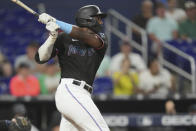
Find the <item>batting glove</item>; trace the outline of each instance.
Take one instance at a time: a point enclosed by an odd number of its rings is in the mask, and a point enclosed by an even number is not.
[[[57,22],[51,21],[46,24],[46,29],[50,32],[50,36],[51,35],[55,38],[57,38],[58,34],[58,32],[59,26],[55,23]]]
[[[44,24],[46,24],[51,21],[54,21],[55,23],[56,19],[55,18],[46,13],[41,13],[43,14],[39,15],[39,17],[38,21]]]

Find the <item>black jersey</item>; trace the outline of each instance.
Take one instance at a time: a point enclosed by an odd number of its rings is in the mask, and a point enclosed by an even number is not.
[[[51,58],[57,55],[59,60],[59,63],[61,71],[61,77],[64,78],[71,78],[84,81],[88,83],[86,84],[92,85],[97,71],[102,60],[105,54],[108,44],[107,40],[104,34],[102,33],[97,34],[97,35],[103,43],[102,47],[98,49],[93,48],[87,44],[72,38],[64,33],[61,33],[58,37],[54,45],[53,51],[51,55]],[[35,58],[38,63],[44,63],[48,61],[40,61],[38,51],[35,57]]]

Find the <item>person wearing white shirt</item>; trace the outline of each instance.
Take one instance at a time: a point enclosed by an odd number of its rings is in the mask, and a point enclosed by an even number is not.
[[[166,12],[166,16],[167,18],[171,18],[178,22],[180,22],[186,19],[186,14],[184,10],[180,8],[177,8],[177,1],[175,0],[167,0],[168,2],[168,8]]]
[[[146,69],[146,66],[144,61],[140,55],[136,53],[133,53],[131,48],[131,44],[129,42],[125,41],[121,43],[121,52],[118,53],[112,57],[110,67],[110,72],[113,73],[119,71],[120,69],[121,64],[123,59],[124,59],[127,55],[130,60],[131,61],[132,61],[131,65],[130,69],[131,68],[137,71],[138,72],[140,72]]]
[[[169,92],[173,87],[172,76],[169,71],[161,67],[158,60],[157,59],[153,59],[149,64],[149,69],[141,73],[139,77],[140,85],[139,83],[139,88],[143,91],[145,95],[149,95],[152,94],[158,96],[167,96]]]

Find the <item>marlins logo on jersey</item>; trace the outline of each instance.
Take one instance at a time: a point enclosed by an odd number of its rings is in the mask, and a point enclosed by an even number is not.
[[[88,56],[92,56],[95,51],[93,48],[83,48],[80,46],[75,45],[71,44],[72,45],[69,45],[67,56],[68,54],[68,56],[73,55],[85,56],[87,53]]]

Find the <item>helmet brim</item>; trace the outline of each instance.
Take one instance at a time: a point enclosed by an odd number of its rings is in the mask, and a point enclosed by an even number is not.
[[[107,14],[105,13],[100,13],[98,14],[90,16],[92,17],[96,17],[97,16],[102,18],[106,18],[107,16]]]

